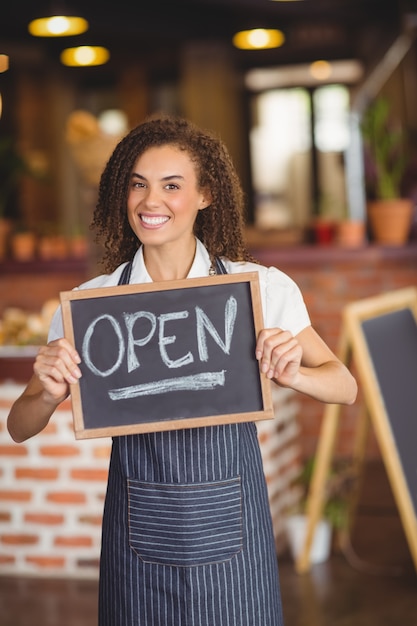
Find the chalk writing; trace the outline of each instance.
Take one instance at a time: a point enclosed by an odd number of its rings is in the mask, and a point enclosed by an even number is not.
[[[210,372],[171,379],[161,380],[154,382],[117,389],[109,391],[109,397],[113,400],[117,400],[131,398],[148,395],[157,395],[164,393],[175,391],[183,391],[188,390],[193,391],[197,391],[213,389],[217,386],[224,386],[225,382],[225,370],[218,372]]]
[[[116,318],[109,314],[100,315],[91,321],[85,333],[82,345],[82,357],[86,365],[94,375],[101,377],[110,376],[120,367],[127,353],[127,368],[129,373],[140,367],[140,362],[135,349],[145,346],[154,336],[158,327],[158,341],[159,353],[163,364],[170,369],[179,368],[194,362],[194,356],[190,351],[176,359],[171,359],[168,354],[167,347],[175,343],[178,337],[174,334],[167,334],[167,323],[188,319],[190,315],[188,310],[157,315],[148,311],[139,311],[131,313],[123,313],[126,341],[124,337],[122,326]],[[218,372],[211,372],[172,379],[166,379],[107,391],[111,400],[116,400],[183,390],[208,390],[225,384],[225,369]],[[237,300],[231,295],[226,302],[224,316],[224,341],[212,322],[201,307],[195,306],[196,331],[199,360],[206,363],[209,359],[206,334],[209,334],[217,345],[225,354],[229,355],[237,313]],[[118,345],[118,351],[114,364],[106,369],[100,369],[94,362],[91,347],[97,325],[107,321],[115,334]],[[150,329],[141,337],[135,337],[135,328],[139,320],[148,320]]]

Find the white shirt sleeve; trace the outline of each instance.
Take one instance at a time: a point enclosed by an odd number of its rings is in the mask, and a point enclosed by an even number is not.
[[[263,280],[265,293],[263,302],[264,310],[264,318],[266,328],[278,327],[284,330],[289,330],[294,336],[311,324],[308,312],[300,290],[296,283],[284,273],[273,267],[269,267]]]
[[[292,335],[296,335],[311,324],[309,315],[300,290],[297,284],[285,273],[274,267],[267,267],[252,263],[244,262],[232,262],[224,260],[228,272],[233,274],[256,271],[259,275],[260,287],[264,321],[264,328],[278,328],[291,331]]]

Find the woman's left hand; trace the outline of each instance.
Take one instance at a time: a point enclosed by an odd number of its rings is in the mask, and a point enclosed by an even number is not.
[[[351,404],[355,401],[357,393],[357,384],[349,370],[335,355],[312,327],[308,326],[301,331],[294,337],[291,332],[276,328],[264,329],[259,334],[256,346],[256,357],[260,364],[261,372],[269,379],[280,385],[308,395],[320,401],[330,403]]]
[[[286,387],[293,387],[296,378],[299,372],[303,351],[301,346],[298,341],[289,331],[285,331],[278,328],[266,329],[261,331],[258,337],[256,348],[256,357],[260,363],[260,368],[267,378],[272,379],[277,383]]]

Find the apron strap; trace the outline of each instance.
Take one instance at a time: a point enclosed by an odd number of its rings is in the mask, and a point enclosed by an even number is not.
[[[228,273],[225,267],[220,258],[216,257],[215,258],[215,264],[216,274],[226,274]]]
[[[119,280],[118,285],[125,285],[129,284],[132,270],[132,261],[131,261],[127,263],[123,269],[122,273]]]

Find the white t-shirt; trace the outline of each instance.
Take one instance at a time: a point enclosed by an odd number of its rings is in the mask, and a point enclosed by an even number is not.
[[[295,336],[310,324],[310,319],[300,290],[294,281],[284,273],[273,267],[265,267],[251,262],[233,262],[223,258],[221,259],[228,273],[233,274],[256,271],[259,275],[260,288],[264,323],[265,328],[279,328],[290,331]],[[198,239],[195,257],[187,278],[195,278],[208,276],[211,263],[209,255],[203,244]],[[121,264],[113,273],[100,275],[80,285],[77,289],[108,287],[117,285],[125,264]],[[130,284],[152,282],[144,263],[142,246],[134,256]],[[48,338],[48,342],[64,336],[60,306],[52,319]]]

